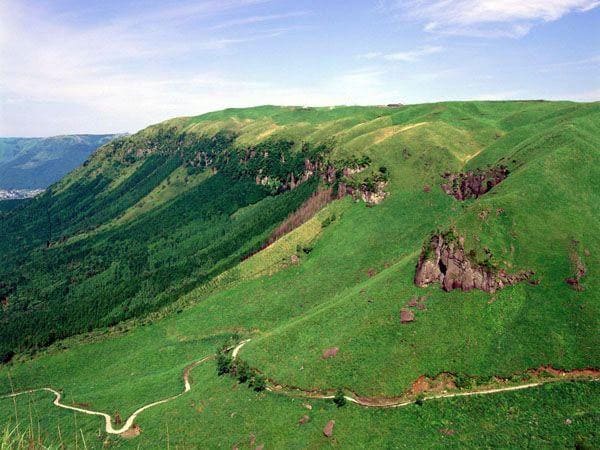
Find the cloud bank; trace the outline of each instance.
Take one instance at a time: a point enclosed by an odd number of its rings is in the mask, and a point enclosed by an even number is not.
[[[402,0],[384,4],[404,18],[422,23],[425,31],[444,34],[489,37],[521,37],[528,33],[533,26],[542,22],[549,22],[557,20],[570,13],[577,12],[587,12],[599,6],[600,0],[412,0],[406,1]]]

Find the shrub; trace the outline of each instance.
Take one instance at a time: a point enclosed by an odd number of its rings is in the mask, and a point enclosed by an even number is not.
[[[257,392],[260,392],[266,389],[266,377],[255,370],[253,370],[250,378],[249,385],[250,388]]]
[[[0,355],[0,364],[5,364],[10,362],[14,356],[15,355],[14,351],[10,350],[9,350]]]
[[[235,364],[235,369],[237,378],[240,383],[244,383],[247,382],[251,375],[249,366],[248,366],[247,362],[246,362],[242,360],[238,360]]]
[[[231,356],[223,351],[219,351],[217,354],[217,371],[218,375],[222,375],[230,373],[232,365],[232,360]]]
[[[333,401],[338,407],[342,407],[347,404],[345,403],[347,402],[345,397],[344,392],[341,388],[339,388],[336,393],[333,399]]]
[[[418,406],[422,406],[425,400],[424,394],[422,393],[421,393],[417,395],[415,402]]]
[[[457,388],[461,389],[465,389],[471,387],[471,379],[467,375],[461,374],[459,374],[455,377],[454,382]]]
[[[332,214],[322,221],[321,226],[322,224],[322,228],[324,228],[328,226],[337,219],[337,217],[335,213]]]

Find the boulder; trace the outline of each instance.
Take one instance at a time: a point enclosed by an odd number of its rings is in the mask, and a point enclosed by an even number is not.
[[[339,348],[337,347],[333,347],[331,348],[325,349],[322,354],[322,358],[325,359],[332,358],[330,357],[335,357],[339,351]]]
[[[415,319],[414,313],[411,311],[406,309],[402,309],[400,313],[400,317],[401,323],[409,323],[414,321]]]
[[[326,425],[323,430],[323,434],[327,437],[329,438],[333,436],[333,431],[335,423],[335,421],[334,420],[330,420]]]
[[[301,425],[303,425],[309,422],[310,421],[310,417],[308,415],[304,415],[299,419],[298,423]]]

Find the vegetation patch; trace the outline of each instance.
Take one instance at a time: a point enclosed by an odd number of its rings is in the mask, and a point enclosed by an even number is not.
[[[265,376],[256,369],[249,366],[247,362],[239,358],[233,358],[231,354],[232,345],[226,344],[217,350],[216,354],[217,368],[217,374],[221,376],[226,374],[237,379],[240,384],[247,384],[249,388],[256,392],[260,392],[266,389],[267,383]]]

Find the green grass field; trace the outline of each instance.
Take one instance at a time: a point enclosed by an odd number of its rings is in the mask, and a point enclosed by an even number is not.
[[[545,365],[567,370],[600,367],[598,256],[600,252],[600,194],[595,184],[600,177],[600,105],[563,102],[464,102],[385,108],[368,107],[308,108],[265,107],[223,111],[192,118],[175,119],[139,132],[132,142],[143,142],[163,129],[200,136],[226,129],[236,130],[239,145],[251,145],[265,139],[291,139],[316,143],[335,138],[332,159],[367,154],[373,163],[359,178],[384,165],[389,175],[388,198],[372,208],[349,197],[332,202],[309,221],[264,250],[238,264],[225,266],[208,281],[185,279],[193,288],[146,318],[135,316],[112,328],[103,328],[59,341],[33,356],[17,355],[12,363],[0,367],[0,392],[47,386],[63,390],[65,403],[86,404],[90,408],[125,417],[144,404],[178,393],[182,388],[181,373],[186,365],[213,353],[228,337],[253,338],[241,351],[242,358],[280,384],[320,390],[344,388],[365,396],[395,396],[405,393],[420,375],[434,376],[446,372],[489,380],[516,374]],[[449,446],[514,447],[599,446],[600,394],[597,382],[555,383],[520,392],[430,401],[404,408],[381,410],[350,405],[338,409],[330,401],[313,401],[309,412],[301,400],[252,391],[228,377],[217,377],[213,361],[194,369],[192,391],[174,401],[144,412],[136,421],[143,432],[131,440],[109,435],[110,447],[171,448],[250,448],[250,434],[267,448],[404,448]],[[420,250],[434,230],[452,228],[465,238],[465,248],[481,258],[490,253],[493,264],[510,272],[532,269],[539,284],[521,283],[495,292],[444,292],[437,284],[421,289],[412,283]],[[49,394],[34,394],[17,400],[17,414],[12,400],[0,400],[0,429],[14,426],[16,414],[21,428],[31,427],[46,442],[58,444],[60,424],[63,443],[101,449],[106,438],[99,419],[52,407]],[[106,219],[96,231],[72,227],[75,242],[101,245],[102,227],[119,232],[165,211],[215,178],[202,171],[186,179],[179,168],[117,214]],[[510,177],[478,199],[459,202],[440,190],[442,172],[481,168],[500,163],[510,167]],[[72,173],[55,188],[57,192],[96,172],[124,183],[139,170],[113,164],[120,155],[99,151],[89,165]],[[236,227],[272,207],[279,195],[234,210],[228,220]],[[399,312],[413,296],[426,296],[426,310],[416,310],[414,323],[400,324]],[[564,282],[573,272],[573,250],[587,268],[578,292]],[[333,438],[325,438],[321,431],[328,419],[337,420]],[[341,349],[335,358],[321,359],[322,350],[335,346]],[[199,216],[188,231],[205,232]],[[296,424],[304,413],[312,417],[307,425]],[[310,252],[297,252],[297,247],[310,247]],[[298,253],[298,264],[290,261]]]

